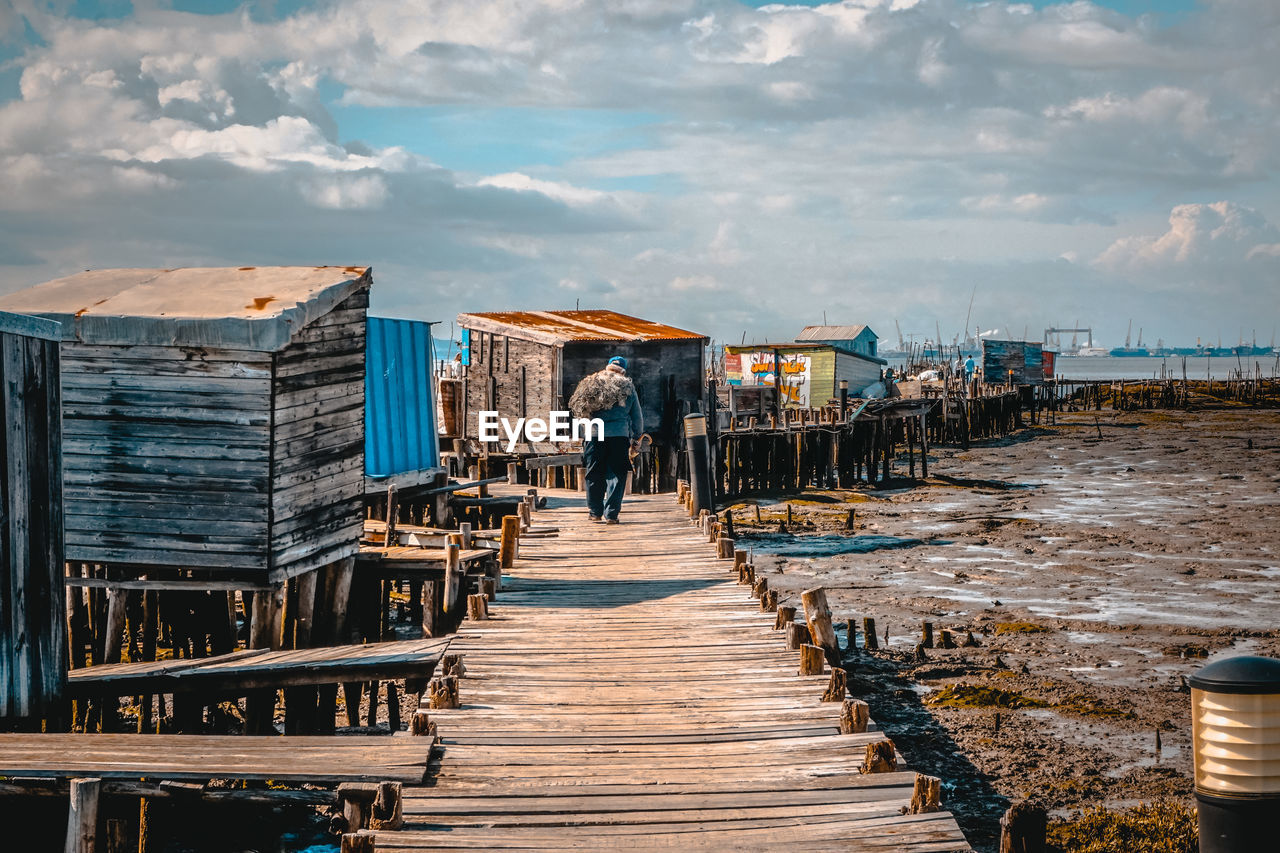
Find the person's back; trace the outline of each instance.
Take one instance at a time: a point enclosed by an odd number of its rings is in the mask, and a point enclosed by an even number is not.
[[[643,432],[643,417],[633,382],[626,375],[626,360],[619,355],[611,359],[604,370],[590,375],[581,381],[570,398],[569,407],[575,418],[600,418],[604,427],[603,439],[584,442],[583,455],[589,516],[592,521],[604,520],[616,524],[621,507],[626,476],[630,469],[629,451]]]

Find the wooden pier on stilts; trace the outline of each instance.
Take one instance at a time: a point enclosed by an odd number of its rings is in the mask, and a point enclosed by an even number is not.
[[[798,674],[803,650],[789,651],[776,614],[752,599],[735,566],[717,552],[670,495],[628,497],[621,525],[589,523],[579,495],[544,491],[549,500],[538,521],[558,528],[559,536],[521,540],[519,558],[488,615],[464,622],[450,645],[454,683],[424,701],[412,728],[438,738],[425,786],[405,787],[401,830],[373,833],[376,850],[418,851],[472,849],[761,848],[959,851],[970,849],[951,814],[938,808],[938,780],[912,773],[855,699],[846,698],[843,678]]]

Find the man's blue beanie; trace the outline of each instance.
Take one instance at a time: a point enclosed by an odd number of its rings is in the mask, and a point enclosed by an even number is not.
[[[623,369],[626,370],[628,366],[627,360],[621,356],[615,356],[610,359],[609,360],[608,364],[616,364]]]

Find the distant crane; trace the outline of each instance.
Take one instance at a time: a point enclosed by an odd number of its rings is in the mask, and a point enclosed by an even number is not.
[[[1129,322],[1125,340],[1125,349],[1131,349],[1131,343],[1132,319],[1130,319]]]
[[[1044,341],[1045,345],[1049,344],[1052,337],[1055,345],[1061,346],[1060,335],[1064,333],[1073,333],[1072,346],[1073,350],[1078,349],[1076,335],[1082,333],[1087,335],[1087,346],[1093,348],[1092,328],[1055,328],[1051,327],[1044,330]]]
[[[898,320],[895,317],[895,325],[898,337],[898,347],[900,352],[906,352],[906,346]]]

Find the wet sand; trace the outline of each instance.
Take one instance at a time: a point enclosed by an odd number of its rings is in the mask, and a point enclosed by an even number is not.
[[[876,715],[920,769],[944,777],[944,796],[979,849],[993,849],[994,821],[1009,801],[1033,795],[1059,814],[1100,803],[1119,807],[1165,795],[1191,802],[1190,702],[1184,678],[1211,659],[1240,654],[1280,654],[1280,412],[1232,411],[1188,413],[1076,414],[967,451],[944,448],[930,454],[934,479],[911,488],[814,493],[791,499],[795,523],[790,534],[776,533],[786,505],[760,499],[763,524],[757,526],[749,503],[734,508],[742,544],[755,550],[757,564],[787,599],[818,583],[826,587],[837,618],[873,616],[888,652],[856,655],[854,686],[867,694]],[[977,646],[930,650],[922,663],[913,654],[925,620],[965,641],[971,632]],[[856,516],[853,534],[843,531],[851,508]]]

